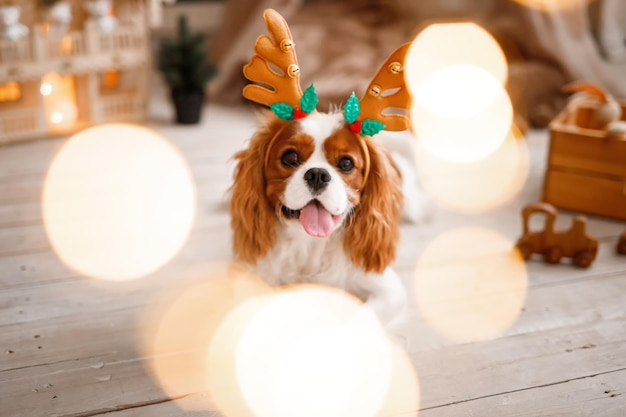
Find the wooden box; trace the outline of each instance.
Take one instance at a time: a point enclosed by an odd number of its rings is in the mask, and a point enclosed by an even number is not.
[[[609,137],[606,131],[587,128],[590,124],[592,108],[578,108],[574,115],[566,110],[558,116],[550,125],[550,144],[543,193],[543,200],[559,208],[626,220],[626,138]],[[622,112],[622,119],[626,121],[626,102],[621,102]]]

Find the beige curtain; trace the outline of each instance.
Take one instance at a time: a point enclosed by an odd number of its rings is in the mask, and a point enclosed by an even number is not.
[[[568,80],[584,80],[596,83],[616,96],[626,98],[626,87],[617,82],[609,70],[610,63],[601,53],[600,45],[597,44],[594,38],[588,8],[589,0],[572,0],[577,5],[561,11],[554,9],[543,12],[534,9],[526,8],[522,9],[532,33],[539,35],[535,37],[537,49],[543,55],[548,56],[560,65],[565,72]],[[599,0],[597,6],[601,8],[601,13],[618,9],[625,0]],[[622,38],[622,49],[626,52],[625,38]]]

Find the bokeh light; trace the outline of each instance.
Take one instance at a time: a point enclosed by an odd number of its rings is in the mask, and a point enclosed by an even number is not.
[[[456,341],[468,342],[488,340],[503,335],[516,321],[524,308],[528,286],[528,276],[525,263],[511,241],[491,230],[472,227],[451,230],[439,236],[431,242],[419,258],[416,268],[414,289],[419,310],[431,326],[444,336]]]
[[[456,163],[469,163],[478,161],[488,156],[501,146],[511,128],[513,113],[512,105],[505,89],[486,71],[478,67],[460,65],[440,70],[425,81],[423,85],[415,93],[415,99],[411,108],[411,116],[418,139],[424,148],[441,160]]]
[[[311,286],[298,286],[261,298],[252,299],[243,304],[224,320],[213,338],[209,355],[209,378],[212,395],[222,412],[228,417],[243,416],[267,417],[308,416],[377,416],[402,414],[416,415],[418,402],[417,381],[409,361],[403,355],[403,351],[392,344],[385,334],[373,312],[359,301],[338,290]]]
[[[78,108],[76,104],[75,83],[74,78],[70,76],[62,76],[56,73],[49,73],[44,76],[40,88],[40,92],[46,113],[46,121],[50,129],[55,132],[62,131],[72,128],[78,120]]]
[[[53,90],[53,86],[49,81],[47,82],[42,82],[41,86],[40,87],[40,91],[41,95],[45,96],[49,96],[52,92]]]
[[[479,114],[495,102],[501,93],[502,87],[488,72],[479,67],[462,64],[448,67],[441,69],[425,80],[422,86],[416,93],[415,99],[422,107],[429,107],[432,112],[438,115],[451,118],[470,118]]]
[[[553,11],[563,11],[575,8],[583,8],[596,0],[512,0],[524,6],[542,11],[548,12]]]
[[[237,353],[237,374],[244,398],[259,417],[318,416],[374,416],[382,404],[390,386],[391,362],[391,352],[376,319],[369,310],[337,291],[325,291],[317,288],[283,293],[262,308],[252,319],[241,338]]]
[[[522,188],[528,177],[530,162],[529,152],[527,143],[523,136],[517,129],[513,129],[498,149],[487,157],[473,163],[459,164],[451,163],[434,157],[419,142],[416,151],[416,165],[421,183],[425,191],[439,207],[459,213],[470,214],[484,213],[510,202]]]
[[[508,66],[504,53],[496,40],[487,31],[477,24],[469,22],[456,22],[452,23],[436,23],[428,26],[418,33],[409,50],[406,59],[407,76],[406,81],[411,91],[418,91],[425,80],[441,70],[452,66],[463,65],[478,67],[488,72],[502,85],[507,80]]]
[[[77,119],[78,115],[78,111],[76,105],[72,101],[68,100],[57,100],[53,105],[49,114],[48,122],[57,127],[71,128],[74,125]]]
[[[196,199],[195,189],[191,175],[180,153],[163,138],[147,129],[129,125],[115,124],[90,128],[70,138],[55,158],[48,171],[43,193],[43,218],[48,237],[56,253],[66,264],[85,275],[102,279],[119,281],[141,277],[156,270],[174,257],[186,240],[195,217]]]
[[[242,269],[226,264],[202,264],[196,267],[178,272],[181,283],[175,287],[170,286],[150,304],[143,321],[141,348],[146,357],[150,358],[150,369],[160,387],[171,398],[178,398],[190,392],[206,392],[210,388],[207,377],[207,370],[214,372],[209,366],[207,352],[217,329],[225,318],[236,308],[249,300],[260,299],[274,290]],[[209,411],[208,405],[201,403],[180,403],[181,408],[192,411]],[[219,382],[223,388],[229,373],[216,370],[214,374],[222,376]],[[227,395],[237,395],[237,389],[227,391]],[[211,401],[213,409],[219,398]]]
[[[442,23],[431,25],[421,31],[412,43],[406,58],[406,82],[414,98],[411,109],[411,115],[414,130],[420,142],[435,158],[454,163],[470,163],[483,159],[499,148],[511,129],[513,114],[511,101],[503,85],[507,77],[507,62],[501,48],[492,36],[478,25],[471,23]]]

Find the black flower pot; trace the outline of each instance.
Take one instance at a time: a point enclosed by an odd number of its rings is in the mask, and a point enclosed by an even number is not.
[[[205,94],[202,92],[181,92],[177,91],[172,93],[172,99],[174,103],[176,114],[176,121],[180,124],[196,124],[200,122],[201,114],[205,99]]]

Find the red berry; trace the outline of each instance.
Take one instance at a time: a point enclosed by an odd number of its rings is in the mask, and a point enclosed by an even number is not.
[[[309,115],[308,114],[302,110],[298,108],[295,108],[294,110],[294,114],[293,119],[296,120],[304,118]]]
[[[360,134],[361,132],[361,128],[362,122],[359,120],[357,120],[349,125],[349,129],[354,133],[356,134]]]

